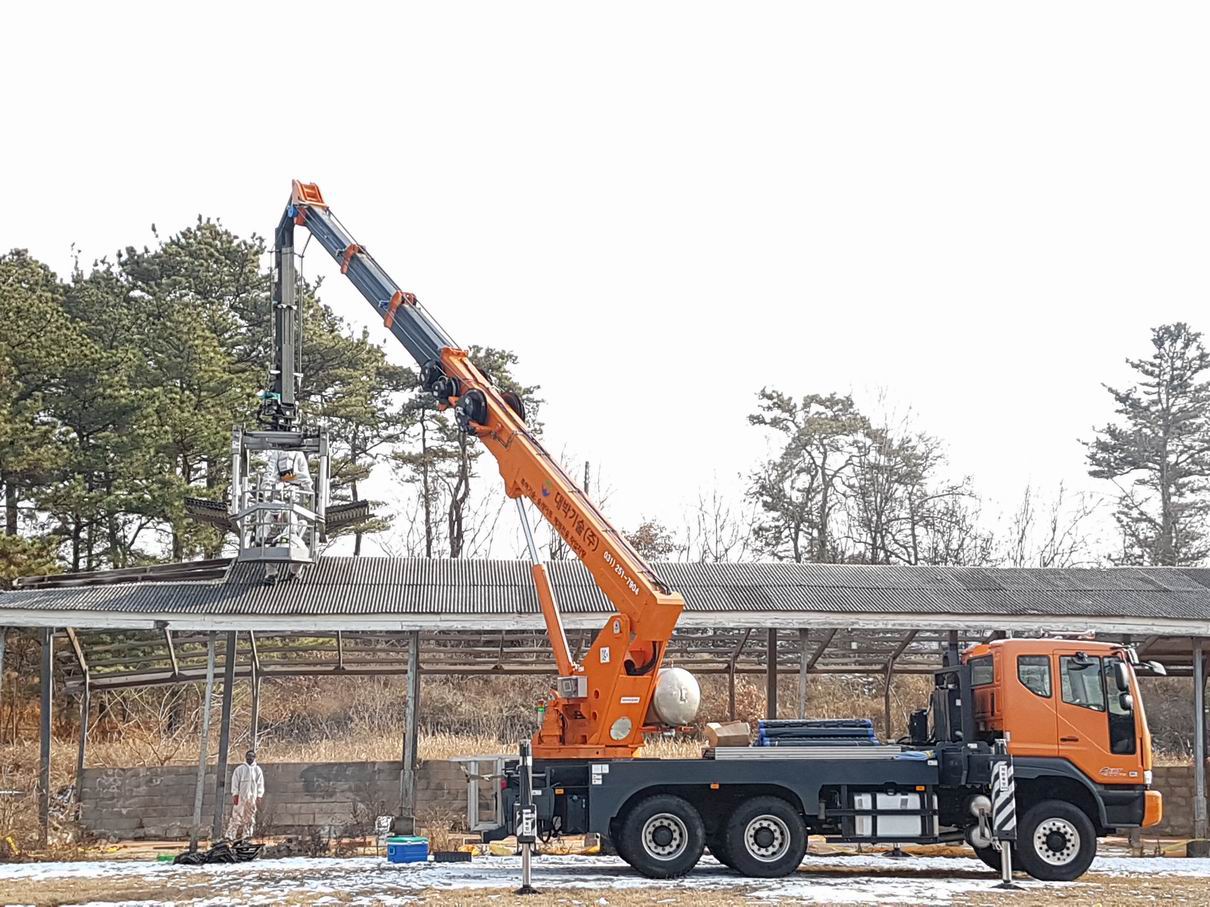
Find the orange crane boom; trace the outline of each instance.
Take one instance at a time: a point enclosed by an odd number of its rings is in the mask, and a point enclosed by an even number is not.
[[[420,364],[422,385],[437,397],[440,407],[453,409],[459,428],[476,436],[496,459],[507,496],[532,502],[579,558],[615,611],[599,631],[580,665],[573,662],[550,581],[538,557],[523,507],[519,507],[530,550],[535,587],[559,674],[558,685],[533,742],[535,758],[623,758],[632,756],[642,744],[665,651],[683,608],[683,597],[669,589],[646,561],[608,521],[527,428],[522,401],[499,390],[452,340],[411,294],[401,290],[333,216],[317,185],[294,181],[290,202],[275,235],[278,261],[292,254],[294,225],[305,226],[384,319],[384,324]]]

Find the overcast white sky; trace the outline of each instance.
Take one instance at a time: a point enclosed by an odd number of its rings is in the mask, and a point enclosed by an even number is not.
[[[998,4],[557,3],[285,4],[17,4],[6,8],[0,41],[4,101],[2,248],[24,247],[66,273],[74,242],[88,259],[187,225],[200,212],[242,233],[271,231],[295,176],[318,182],[338,215],[404,287],[416,292],[459,340],[511,348],[522,358],[521,378],[542,385],[549,445],[604,464],[615,521],[630,526],[645,514],[676,523],[683,507],[716,478],[731,489],[764,448],[745,418],[762,383],[796,394],[837,389],[869,404],[880,387],[949,444],[954,471],[971,474],[996,507],[1010,508],[1026,482],[1087,488],[1080,440],[1111,415],[1100,381],[1125,381],[1124,356],[1146,354],[1149,327],[1179,318],[1205,328],[1210,233],[1209,7],[1203,4],[1032,3]],[[368,323],[368,308],[332,267],[309,257],[308,274],[327,273],[324,297],[352,322]]]

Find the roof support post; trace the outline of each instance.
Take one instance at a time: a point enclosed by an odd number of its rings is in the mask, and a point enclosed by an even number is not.
[[[409,656],[407,678],[408,687],[405,708],[405,723],[401,780],[400,819],[396,824],[396,833],[409,834],[414,833],[415,823],[416,776],[418,750],[419,704],[421,683],[420,654],[420,631],[410,631],[409,636]]]
[[[1206,791],[1206,737],[1205,684],[1206,678],[1203,639],[1194,636],[1191,640],[1193,652],[1194,720],[1194,838],[1205,839],[1208,833]]]
[[[174,678],[180,675],[179,665],[172,635],[170,628],[165,624],[163,631],[170,660],[172,667],[172,675]]]
[[[884,702],[885,734],[888,741],[892,740],[892,689],[894,669],[897,660],[906,650],[917,634],[916,629],[908,632],[903,640],[896,648],[886,662],[884,686]]]
[[[254,664],[252,668],[251,681],[251,706],[249,739],[250,749],[257,750],[259,727],[259,698],[261,683],[259,672]]]
[[[728,680],[729,720],[733,721],[736,720],[736,683],[735,664],[733,660],[729,665],[727,674]]]
[[[800,650],[799,655],[798,686],[798,719],[806,719],[807,675],[807,663],[808,657],[806,652],[808,640],[808,630],[799,628],[798,633]]]
[[[216,768],[214,806],[214,818],[212,826],[212,840],[218,840],[223,835],[223,821],[226,805],[226,778],[230,737],[230,728],[233,688],[234,685],[237,631],[229,631],[226,636],[224,663],[224,678],[218,759]]]
[[[91,707],[91,687],[87,670],[85,672],[80,704],[80,721],[78,747],[75,780],[75,794],[76,816],[78,821],[82,809],[83,773],[85,765]]]
[[[838,630],[834,628],[827,631],[827,632],[817,648],[810,658],[806,666],[806,672],[811,672],[831,643]]]
[[[729,658],[728,675],[729,710],[729,720],[736,721],[736,663],[740,653],[750,638],[753,629],[747,628],[742,637]]]
[[[41,843],[45,848],[49,838],[49,811],[51,776],[51,723],[53,699],[53,651],[54,629],[48,626],[42,631],[39,721],[40,727],[40,766],[38,792],[38,806]]]
[[[892,660],[887,663],[884,681],[884,729],[885,737],[888,742],[892,739],[891,727],[892,721],[892,702],[891,704],[894,662]]]
[[[65,631],[82,674],[88,676],[88,667],[78,637],[73,629],[68,626]]]
[[[766,717],[774,721],[777,717],[777,628],[768,628],[767,649],[766,690]]]
[[[190,852],[196,852],[201,829],[203,801],[207,763],[211,711],[215,669],[215,649],[216,633],[212,631],[207,634],[207,664],[206,681],[200,729],[198,767],[196,779],[193,818],[189,846]]]

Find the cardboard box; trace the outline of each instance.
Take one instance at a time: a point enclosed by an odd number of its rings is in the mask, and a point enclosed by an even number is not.
[[[722,723],[712,722],[705,725],[705,733],[709,747],[744,747],[750,744],[751,729],[746,722],[733,721]]]

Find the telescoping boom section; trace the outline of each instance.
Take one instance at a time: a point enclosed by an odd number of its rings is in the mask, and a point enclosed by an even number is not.
[[[413,294],[402,290],[332,214],[317,185],[294,181],[290,202],[275,234],[278,268],[293,255],[295,226],[305,227],[377,312],[388,329],[420,366],[423,386],[436,397],[440,408],[451,408],[460,428],[477,437],[496,459],[508,497],[531,501],[582,561],[615,611],[597,635],[581,664],[573,661],[546,571],[534,555],[533,577],[560,676],[557,689],[534,741],[535,758],[620,758],[632,756],[642,743],[665,650],[683,607],[683,599],[660,580],[646,561],[607,520],[527,428],[522,400],[499,390],[429,314]]]

